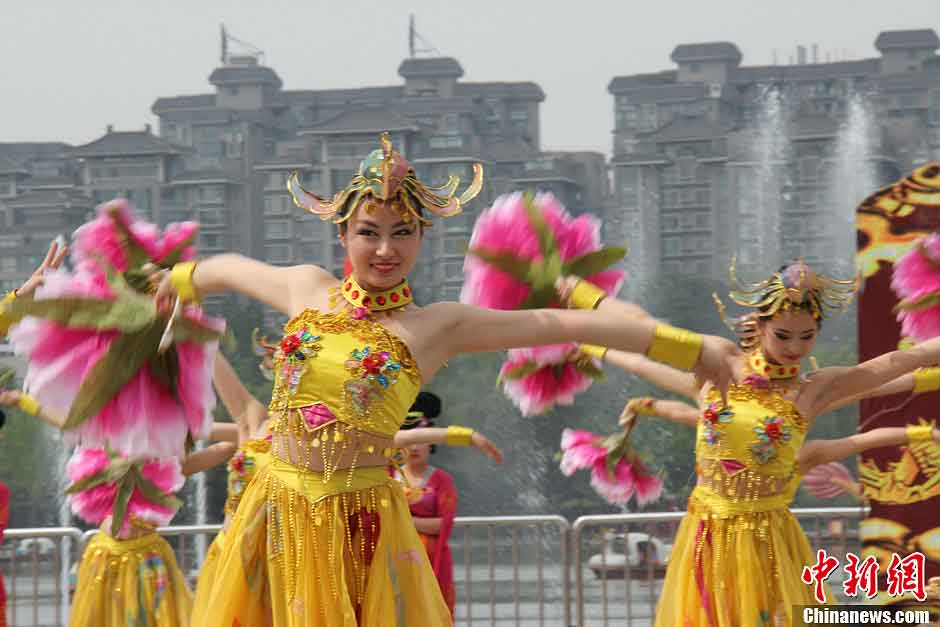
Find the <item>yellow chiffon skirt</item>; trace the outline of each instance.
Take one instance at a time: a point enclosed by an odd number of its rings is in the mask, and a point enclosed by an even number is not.
[[[133,540],[117,540],[104,533],[97,533],[86,548],[80,564],[69,624],[73,627],[184,627],[189,626],[192,603],[192,595],[178,566],[172,549],[167,541],[154,533]]]
[[[787,507],[788,498],[770,496],[755,503],[734,504],[700,487],[691,494],[688,513],[682,520],[673,546],[656,616],[656,627],[772,627],[793,625],[794,605],[816,605],[812,587],[801,582],[802,567],[815,563],[815,556],[799,524]],[[826,589],[827,599],[834,603],[831,592]]]
[[[452,619],[417,533],[402,488],[382,467],[335,471],[330,478],[276,460],[259,471],[246,488],[222,546],[208,603],[209,614],[200,627],[413,627],[452,626]]]
[[[207,614],[210,610],[209,603],[209,598],[212,586],[217,576],[219,559],[225,539],[225,529],[223,528],[216,536],[208,549],[198,577],[193,604],[191,623],[195,626],[204,624],[207,619]]]

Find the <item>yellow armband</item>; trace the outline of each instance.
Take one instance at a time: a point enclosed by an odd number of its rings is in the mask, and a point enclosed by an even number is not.
[[[919,368],[914,371],[914,382],[913,393],[918,394],[937,391],[940,390],[940,367],[931,367],[929,368]]]
[[[26,393],[21,393],[21,394],[17,402],[18,409],[31,416],[37,416],[40,409],[40,404],[34,397]]]
[[[183,302],[198,302],[199,298],[193,283],[193,274],[197,264],[193,261],[188,261],[175,264],[170,272],[170,281],[176,293]]]
[[[469,446],[471,443],[471,438],[474,432],[473,429],[457,425],[452,425],[447,427],[447,432],[445,438],[445,444],[452,446]]]
[[[649,358],[672,366],[679,369],[688,371],[693,369],[701,353],[704,341],[704,337],[700,334],[659,322],[655,328],[653,340],[647,352]]]
[[[579,347],[579,351],[584,355],[598,359],[603,361],[606,355],[608,348],[590,344],[581,344]]]
[[[589,282],[583,279],[578,281],[568,298],[567,308],[592,310],[597,308],[600,303],[606,296],[606,292]]]
[[[651,397],[641,397],[639,398],[631,399],[629,404],[630,408],[635,414],[648,416],[655,415],[654,404],[655,406],[656,399]]]
[[[7,314],[7,305],[17,298],[17,290],[12,290],[6,294],[0,303],[0,336],[5,336],[12,325],[14,321]]]
[[[906,430],[908,441],[911,444],[933,440],[933,433],[934,427],[931,425],[907,425]]]

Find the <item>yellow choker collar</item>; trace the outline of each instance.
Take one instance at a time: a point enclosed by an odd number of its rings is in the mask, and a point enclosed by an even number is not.
[[[757,349],[750,357],[748,362],[751,368],[756,374],[772,379],[782,379],[795,377],[800,374],[800,363],[795,363],[778,365],[770,363],[763,355],[761,351]]]
[[[375,292],[367,291],[359,285],[353,275],[349,275],[342,281],[341,293],[345,300],[356,309],[365,309],[371,312],[384,311],[399,309],[413,302],[411,289],[406,280],[394,287],[383,291]]]

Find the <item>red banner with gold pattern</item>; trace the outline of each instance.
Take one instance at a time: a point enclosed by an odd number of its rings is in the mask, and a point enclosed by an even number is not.
[[[940,229],[940,164],[928,164],[901,181],[872,195],[859,205],[856,215],[858,240],[857,259],[862,284],[858,309],[859,361],[867,360],[904,346],[894,308],[898,301],[890,286],[894,261],[906,253],[921,235]],[[867,451],[859,457],[859,473],[864,492],[871,505],[871,513],[860,526],[864,555],[873,555],[879,560],[880,572],[885,574],[893,552],[903,555],[919,551],[927,557],[927,576],[940,576],[940,456],[931,441],[914,446],[890,447]],[[940,394],[932,393],[915,396],[898,395],[862,401],[860,415],[862,430],[883,426],[902,426],[935,419],[940,415]],[[899,600],[887,597],[882,584],[882,602],[889,603]]]

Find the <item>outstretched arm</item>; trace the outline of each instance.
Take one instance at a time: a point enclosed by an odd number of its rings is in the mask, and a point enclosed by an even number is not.
[[[856,395],[840,399],[832,403],[824,409],[823,413],[839,409],[858,401],[869,398],[874,398],[908,392],[918,394],[940,390],[940,367],[931,367],[929,368],[920,368],[911,373],[903,375],[873,390],[866,391]]]
[[[830,440],[813,440],[806,443],[800,450],[798,454],[798,462],[803,472],[815,466],[822,464],[840,460],[867,450],[881,447],[902,445],[909,443],[909,432],[907,427],[881,427],[840,439]],[[934,428],[931,435],[934,442],[940,442],[940,430]]]
[[[0,393],[0,405],[11,407],[17,407],[26,413],[34,416],[53,427],[60,430],[64,428],[66,418],[51,411],[42,406],[31,396],[18,390],[2,390]]]
[[[422,427],[413,429],[397,431],[393,439],[393,447],[398,448],[404,448],[416,444],[439,444],[444,445],[448,444],[448,428]],[[497,464],[501,464],[503,460],[503,453],[488,438],[479,432],[473,431],[470,437],[469,446],[489,457]]]
[[[248,437],[254,436],[268,417],[267,408],[248,391],[229,362],[222,354],[217,353],[213,366],[213,383],[226,409],[236,423],[241,426]],[[228,439],[226,438],[212,438],[216,439]]]
[[[228,442],[218,442],[200,450],[194,452],[185,458],[182,464],[182,473],[187,476],[208,470],[218,465],[226,462],[229,458],[233,456],[237,449],[235,444]]]
[[[239,442],[239,428],[237,424],[228,422],[213,422],[210,433],[209,440],[215,442],[230,442],[237,445]]]
[[[336,282],[334,278],[324,269],[311,265],[287,267],[274,266],[235,253],[228,253],[209,257],[196,264],[179,264],[162,278],[156,296],[159,301],[167,301],[182,288],[195,291],[196,295],[235,291],[268,305],[287,315],[294,315],[306,305],[302,298],[309,298],[310,290],[322,286],[327,281]]]
[[[697,402],[700,391],[696,384],[694,375],[654,361],[643,355],[611,349],[607,349],[602,358],[603,362],[612,364],[661,388],[683,396]]]
[[[814,389],[811,412],[814,417],[841,399],[857,398],[919,368],[926,367],[940,362],[940,336],[927,341],[906,350],[893,351],[867,361],[853,367],[835,367],[821,369],[810,381]]]

